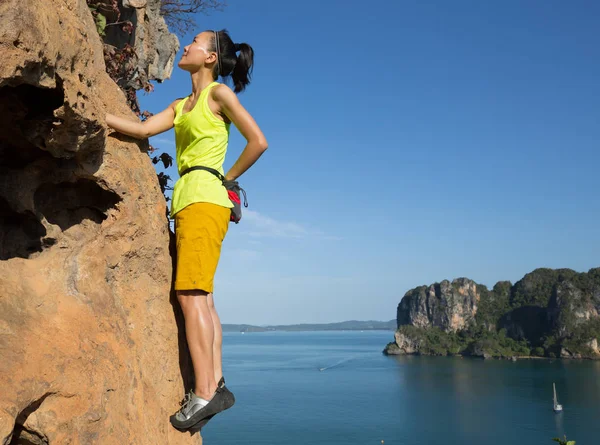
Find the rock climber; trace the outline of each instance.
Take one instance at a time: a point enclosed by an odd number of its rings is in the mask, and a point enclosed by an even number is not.
[[[250,83],[254,54],[252,47],[245,43],[235,44],[226,30],[215,31],[209,30],[196,35],[186,48],[177,66],[191,75],[191,92],[187,97],[175,100],[166,109],[142,122],[107,114],[106,119],[108,126],[121,133],[137,138],[147,138],[174,128],[177,166],[180,176],[173,189],[170,217],[174,218],[177,256],[174,288],[185,319],[186,337],[193,365],[195,384],[185,395],[179,410],[170,417],[171,425],[180,430],[198,430],[216,414],[231,407],[235,401],[233,394],[226,388],[222,370],[222,328],[215,306],[213,292],[213,281],[220,255],[222,242],[227,232],[234,205],[224,184],[233,183],[256,162],[267,148],[267,140],[251,115],[241,104],[237,97]],[[226,175],[222,169],[227,149],[231,122],[248,141],[243,151]],[[218,81],[219,77],[223,79],[230,78],[234,89]]]

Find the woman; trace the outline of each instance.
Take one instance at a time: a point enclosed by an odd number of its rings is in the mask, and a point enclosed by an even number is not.
[[[108,114],[106,120],[109,126],[119,132],[138,138],[147,138],[175,127],[177,165],[181,176],[173,190],[171,214],[174,218],[177,248],[177,260],[175,288],[185,319],[186,336],[192,360],[195,377],[195,388],[186,394],[180,410],[170,418],[172,425],[181,430],[196,429],[202,426],[215,414],[233,405],[234,398],[224,385],[221,360],[222,331],[220,321],[214,306],[213,280],[220,254],[221,245],[228,228],[232,205],[222,181],[211,172],[200,169],[187,170],[191,167],[201,166],[215,169],[223,175],[222,166],[228,145],[230,122],[235,125],[248,142],[239,158],[224,176],[226,180],[235,180],[254,164],[267,148],[266,139],[255,121],[240,103],[236,95],[249,84],[253,61],[253,50],[248,44],[234,44],[226,30],[203,32],[195,36],[192,43],[186,46],[178,66],[191,74],[192,92],[185,98],[176,100],[166,109],[143,122],[135,122]],[[234,92],[228,86],[216,82],[219,76],[233,78]]]

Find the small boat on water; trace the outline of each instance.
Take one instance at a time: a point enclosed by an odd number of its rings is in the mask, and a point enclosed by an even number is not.
[[[557,413],[562,412],[563,408],[561,404],[558,403],[558,402],[555,385],[553,382],[553,391],[554,395],[553,400],[553,409],[555,413]]]

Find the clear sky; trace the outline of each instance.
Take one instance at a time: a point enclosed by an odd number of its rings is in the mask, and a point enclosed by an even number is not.
[[[248,42],[256,51],[253,82],[239,98],[264,131],[271,148],[240,181],[247,192],[250,205],[239,225],[230,225],[215,282],[215,300],[223,323],[271,324],[395,318],[398,301],[414,286],[465,276],[489,286],[502,279],[514,282],[537,267],[571,268],[581,272],[600,265],[600,1],[520,1],[332,1],[230,0],[225,12],[197,16],[198,30],[228,28],[235,42]],[[175,67],[171,80],[158,84],[152,94],[139,93],[142,109],[158,112],[176,98],[191,93],[189,75]],[[233,126],[225,169],[233,164],[245,143]],[[174,154],[174,135],[170,132],[152,138],[153,145]]]

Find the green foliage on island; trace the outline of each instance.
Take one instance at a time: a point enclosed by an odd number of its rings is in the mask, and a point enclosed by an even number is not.
[[[589,294],[600,284],[600,268],[591,269],[588,273],[579,273],[570,269],[556,269],[540,268],[528,274],[513,286],[511,293],[510,303],[512,308],[527,306],[536,306],[545,308],[549,305],[552,294],[557,284],[564,282],[568,282],[585,293]]]
[[[556,283],[565,279],[569,279],[577,272],[567,269],[560,269],[556,270],[544,268],[540,268],[528,274],[522,279],[516,283],[512,289],[510,301],[512,308],[527,306],[532,306],[547,307],[555,284]]]
[[[476,316],[477,325],[496,330],[498,328],[501,318],[506,314],[510,307],[510,301],[511,283],[507,281],[496,283],[492,291],[489,291],[485,285],[477,285],[477,290],[481,296]]]
[[[430,355],[453,355],[462,353],[467,345],[464,338],[457,334],[453,333],[447,333],[436,327],[430,328],[424,328],[407,325],[399,327],[400,332],[419,344],[419,350],[421,354]]]
[[[506,332],[503,328],[499,331],[489,331],[484,329],[464,330],[457,333],[445,332],[438,328],[427,328],[406,325],[399,327],[399,332],[409,338],[415,343],[419,345],[419,354],[443,356],[454,355],[469,355],[506,358],[516,356],[526,356],[533,355],[526,342],[515,340],[506,336]]]
[[[544,347],[549,357],[559,357],[561,348],[568,350],[571,354],[586,357],[594,356],[594,352],[589,343],[594,340],[600,341],[600,318],[594,318],[586,321],[577,326],[573,326],[570,330],[569,335],[562,338],[557,335],[548,335],[544,340]]]
[[[505,328],[498,331],[490,331],[482,329],[473,328],[467,332],[469,344],[465,351],[471,355],[484,356],[488,355],[494,357],[502,357],[504,358],[516,356],[530,356],[533,354],[526,340],[518,340],[508,337]]]

